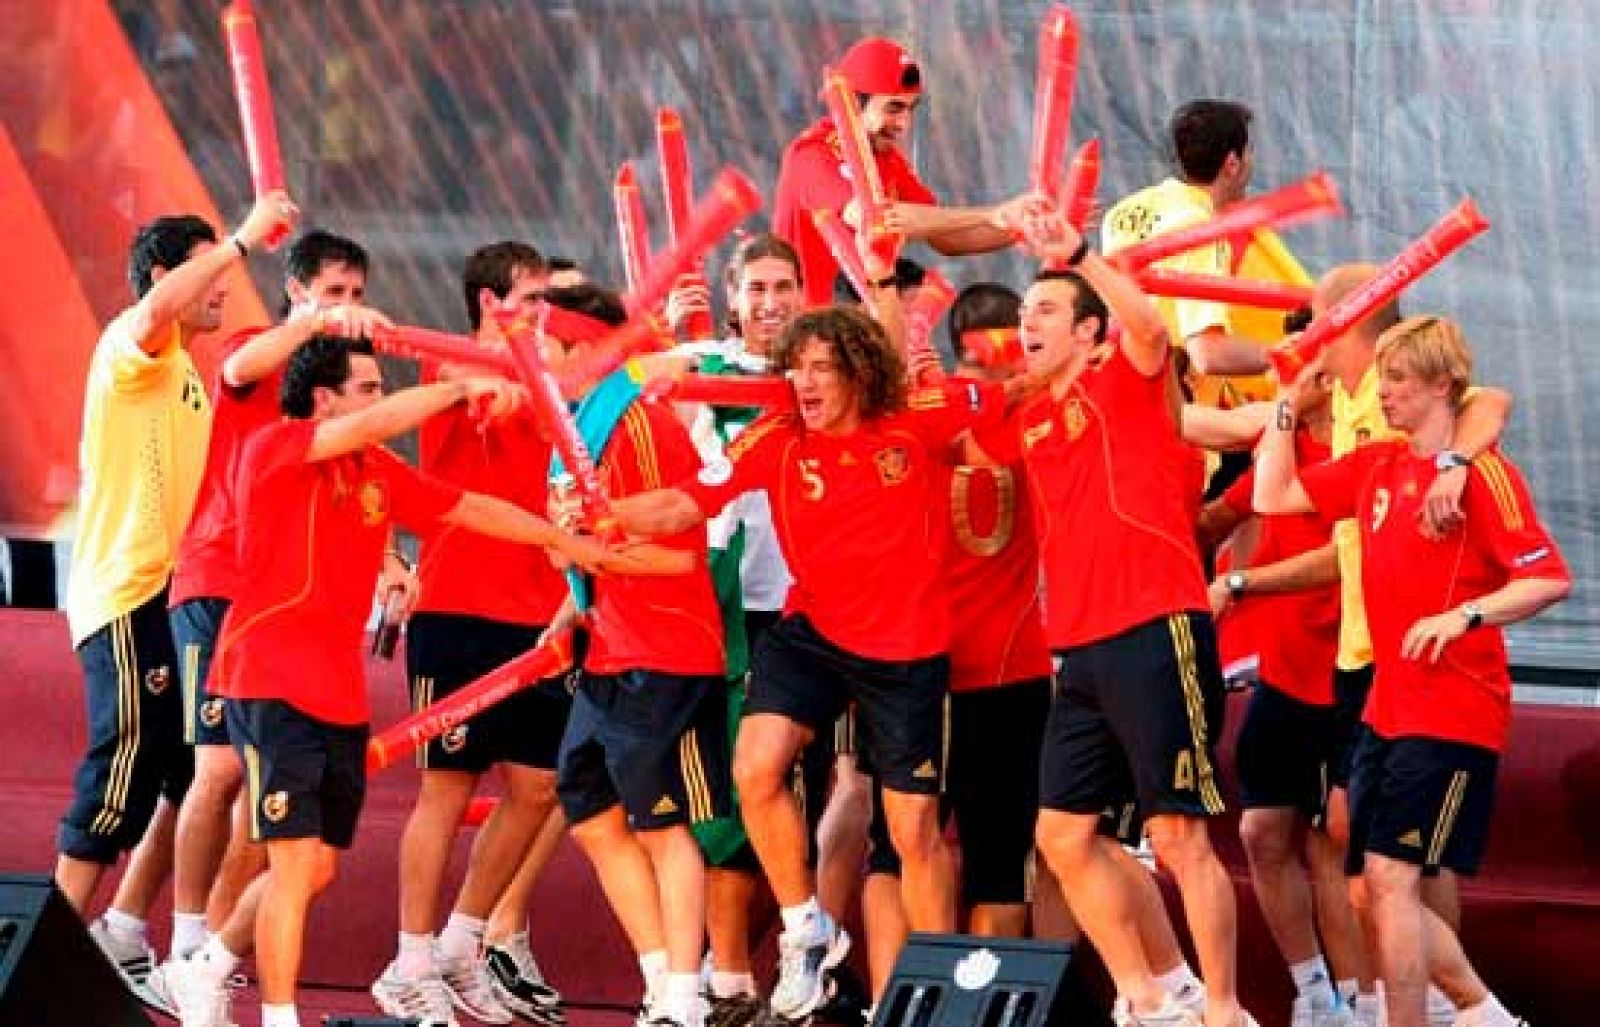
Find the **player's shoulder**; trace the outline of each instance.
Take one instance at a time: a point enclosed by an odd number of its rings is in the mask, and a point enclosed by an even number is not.
[[[799,431],[800,423],[799,415],[793,411],[775,411],[763,415],[755,420],[727,445],[727,454],[730,459],[737,459],[763,445],[793,435]]]

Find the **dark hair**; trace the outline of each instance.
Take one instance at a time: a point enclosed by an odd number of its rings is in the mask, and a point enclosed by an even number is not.
[[[797,282],[803,285],[803,271],[798,253],[789,242],[773,233],[759,233],[747,237],[739,243],[730,257],[724,271],[724,283],[730,287],[736,287],[747,265],[757,260],[771,258],[784,260],[793,267]]]
[[[1302,306],[1296,310],[1286,313],[1283,320],[1283,330],[1286,335],[1304,331],[1313,320],[1313,314],[1310,306]]]
[[[370,268],[368,252],[359,244],[352,240],[321,229],[313,229],[304,233],[289,246],[285,253],[285,276],[307,286],[326,266],[341,263],[365,276]],[[280,315],[286,315],[292,306],[286,294],[283,299]]]
[[[923,265],[910,258],[897,257],[893,273],[895,286],[898,291],[904,291],[920,287],[926,279],[927,271]],[[836,276],[834,281],[833,298],[835,303],[844,304],[857,304],[862,301],[848,275],[841,270]]]
[[[798,252],[789,242],[773,233],[757,233],[742,240],[731,255],[724,271],[724,288],[737,289],[746,268],[752,262],[762,259],[779,259],[789,264],[794,272],[796,284],[804,286],[803,270]],[[742,327],[739,323],[736,311],[730,308],[727,312],[726,324],[730,335],[742,335]]]
[[[552,273],[563,271],[582,271],[580,264],[573,258],[562,256],[552,256],[546,262],[546,270]]]
[[[1068,281],[1074,285],[1073,316],[1075,322],[1094,316],[1098,321],[1095,337],[1096,343],[1104,341],[1109,318],[1109,310],[1104,301],[1081,274],[1074,270],[1064,269],[1042,269],[1035,277],[1035,282]]]
[[[548,290],[543,297],[550,306],[585,315],[614,327],[624,324],[628,320],[626,308],[620,296],[614,291],[589,282],[584,282],[570,286]]]
[[[479,305],[479,292],[487,287],[497,298],[503,299],[511,292],[516,269],[521,268],[527,272],[538,273],[547,270],[547,264],[538,250],[531,245],[514,241],[501,241],[481,247],[467,257],[463,272],[463,296],[471,328],[475,330],[481,325],[482,311]]]
[[[157,267],[169,272],[183,264],[196,244],[203,242],[217,243],[218,236],[214,227],[198,215],[184,214],[159,217],[138,229],[131,244],[127,272],[129,282],[136,297],[142,299],[154,284],[153,272]]]
[[[309,418],[314,414],[314,389],[320,387],[338,390],[351,378],[351,356],[374,356],[374,350],[370,340],[318,335],[308,340],[294,351],[286,366],[280,392],[280,408],[286,416],[302,419]]]
[[[773,363],[782,370],[791,370],[799,352],[808,341],[816,339],[830,344],[841,375],[853,388],[859,398],[861,418],[873,419],[904,409],[906,402],[906,368],[901,355],[895,350],[882,326],[861,310],[850,307],[836,306],[802,313],[789,323],[775,346]]]
[[[1250,142],[1249,128],[1253,118],[1250,108],[1237,102],[1212,99],[1196,99],[1181,106],[1173,113],[1169,126],[1169,137],[1175,163],[1185,181],[1208,185],[1216,180],[1229,154],[1243,154]]]
[[[947,322],[951,351],[959,362],[966,355],[961,336],[966,332],[978,330],[1016,328],[1020,325],[1021,298],[1016,291],[1003,284],[995,282],[976,282],[963,288],[952,303]]]

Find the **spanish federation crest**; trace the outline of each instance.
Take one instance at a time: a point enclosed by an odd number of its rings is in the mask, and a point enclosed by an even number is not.
[[[1070,441],[1075,441],[1083,434],[1087,427],[1087,417],[1080,399],[1074,397],[1067,402],[1063,410],[1063,420]]]
[[[161,695],[168,687],[171,679],[170,670],[166,665],[152,668],[146,672],[144,679],[145,686],[152,695]]]
[[[878,451],[874,458],[882,483],[890,486],[900,484],[907,478],[909,471],[909,456],[906,448],[894,446]]]
[[[359,498],[363,525],[371,527],[383,523],[387,516],[387,499],[383,484],[377,481],[369,480],[362,483],[359,490]]]
[[[288,793],[284,791],[278,791],[263,797],[261,805],[263,814],[268,821],[275,823],[283,821],[288,814],[290,803]]]

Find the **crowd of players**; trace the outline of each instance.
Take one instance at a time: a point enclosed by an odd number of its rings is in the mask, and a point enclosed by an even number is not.
[[[723,279],[730,334],[643,358],[568,396],[625,541],[600,541],[519,384],[455,365],[426,365],[423,384],[387,395],[369,337],[389,320],[365,303],[368,255],[354,240],[309,230],[286,249],[283,320],[225,340],[216,382],[201,381],[187,347],[219,324],[228,271],[299,214],[285,194],[265,196],[225,240],[197,216],[160,217],[137,234],[129,266],[137,302],[107,325],[89,368],[69,620],[87,685],[90,741],[59,836],[58,886],[87,915],[104,870],[134,850],[113,902],[90,929],[142,997],[194,1027],[228,1027],[233,974],[253,954],[265,1027],[293,1025],[306,915],[358,828],[370,718],[362,648],[376,585],[386,624],[404,623],[413,704],[420,709],[548,639],[580,633],[581,670],[528,688],[420,750],[421,790],[400,842],[398,947],[371,990],[382,1011],[432,1024],[563,1021],[561,998],[538,971],[525,921],[536,879],[565,833],[581,847],[640,962],[643,1025],[802,1023],[836,1000],[852,941],[840,925],[859,891],[874,995],[910,930],[1084,939],[1111,975],[1117,1024],[1238,1027],[1236,895],[1207,829],[1224,805],[1216,755],[1227,668],[1255,682],[1236,751],[1242,834],[1258,901],[1295,985],[1293,1027],[1515,1025],[1461,952],[1453,877],[1478,867],[1511,706],[1502,627],[1563,598],[1571,578],[1516,469],[1496,447],[1511,399],[1472,384],[1472,355],[1456,323],[1384,307],[1342,336],[1296,382],[1271,381],[1264,348],[1213,302],[1149,299],[1041,196],[970,209],[939,206],[900,150],[923,89],[922,70],[896,42],[869,38],[841,58],[890,197],[885,228],[951,256],[1022,244],[1044,264],[1022,294],[996,282],[964,288],[948,316],[953,374],[907,348],[904,309],[918,269],[863,243],[869,295],[834,302],[838,265],[809,218],[819,208],[855,219],[835,125],[819,121],[790,144],[776,189],[773,232],[741,240]],[[523,242],[494,242],[465,259],[462,299],[478,345],[503,352],[502,318],[559,309],[543,354],[554,373],[579,366],[628,313],[620,297]],[[1246,195],[1254,158],[1247,107],[1201,99],[1172,116],[1173,177],[1112,206],[1100,234],[1105,252],[1208,217]],[[691,369],[706,375],[785,374],[794,407],[769,411],[652,400],[639,380]],[[440,929],[447,860],[481,776],[498,765],[503,789]],[[751,938],[769,892],[782,924],[775,984],[761,995]],[[157,966],[143,918],[170,869],[175,888],[172,954]],[[1349,264],[1317,282],[1310,318],[1359,287],[1376,269]],[[1200,974],[1182,951],[1141,844],[1179,893]],[[712,288],[687,277],[666,306],[675,327],[712,308]],[[1173,258],[1184,270],[1230,274],[1225,243]],[[382,443],[419,428],[418,470]],[[400,555],[398,528],[421,541],[415,568]]]

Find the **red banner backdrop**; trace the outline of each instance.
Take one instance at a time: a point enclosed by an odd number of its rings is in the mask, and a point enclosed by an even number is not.
[[[60,0],[48,4],[4,3],[6,29],[0,44],[0,223],[0,254],[8,277],[0,305],[0,473],[0,531],[14,536],[47,537],[65,532],[63,518],[76,486],[76,448],[86,365],[102,324],[133,299],[124,274],[128,247],[137,226],[161,214],[193,212],[224,228],[221,218],[106,0]],[[234,328],[264,321],[267,313],[244,273],[235,273],[223,331],[201,343],[195,357],[209,374],[217,341]]]

